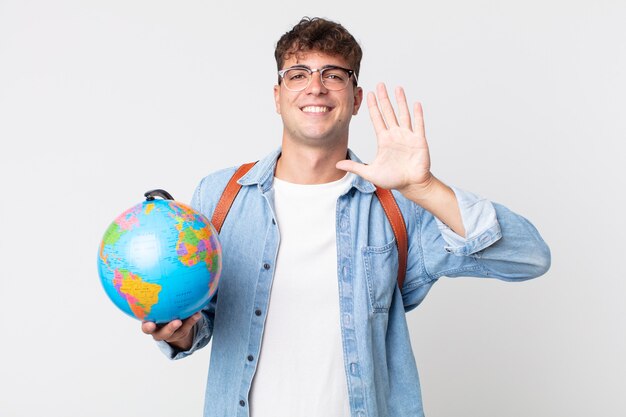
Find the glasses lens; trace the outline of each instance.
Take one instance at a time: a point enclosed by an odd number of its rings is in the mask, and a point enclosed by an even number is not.
[[[322,81],[325,87],[330,90],[340,90],[346,87],[349,81],[350,76],[348,72],[343,69],[337,68],[326,68],[321,71]]]
[[[285,72],[283,76],[283,80],[285,84],[288,89],[297,91],[305,89],[308,85],[311,74],[307,70],[303,69],[296,68],[294,69],[290,69]]]

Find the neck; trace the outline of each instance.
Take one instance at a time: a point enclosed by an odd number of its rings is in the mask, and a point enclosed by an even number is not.
[[[293,147],[283,143],[282,152],[277,162],[275,174],[277,178],[289,182],[299,184],[319,184],[326,183],[338,180],[344,177],[346,172],[336,168],[336,162],[347,159],[347,144],[329,149],[327,148],[315,148]]]

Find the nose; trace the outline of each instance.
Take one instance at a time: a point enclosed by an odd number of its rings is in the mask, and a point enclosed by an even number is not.
[[[312,71],[311,80],[306,90],[307,93],[317,95],[324,94],[328,91],[322,82],[321,73],[318,68]]]

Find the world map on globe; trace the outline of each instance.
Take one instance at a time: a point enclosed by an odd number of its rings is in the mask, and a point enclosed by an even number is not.
[[[127,314],[137,319],[161,323],[188,317],[205,306],[216,292],[221,272],[221,248],[215,230],[207,218],[187,205],[171,200],[158,200],[152,199],[130,208],[117,217],[106,230],[100,244],[98,256],[98,269],[101,282],[108,296],[115,305]]]

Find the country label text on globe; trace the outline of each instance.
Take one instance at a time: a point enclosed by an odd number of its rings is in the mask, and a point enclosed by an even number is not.
[[[221,272],[221,248],[215,230],[206,217],[186,205],[170,200],[151,200],[134,206],[117,217],[106,231],[99,248],[98,267],[101,281],[106,293],[116,306],[134,318],[162,323],[177,319],[183,319],[202,309],[216,292]]]

